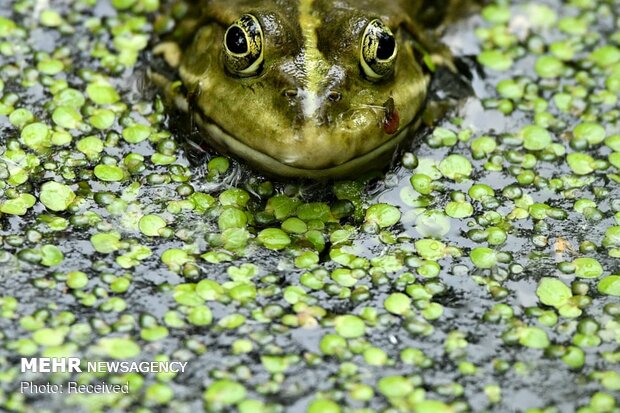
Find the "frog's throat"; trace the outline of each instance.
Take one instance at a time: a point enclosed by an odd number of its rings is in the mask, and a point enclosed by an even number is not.
[[[380,146],[360,156],[339,165],[323,169],[311,169],[295,167],[282,162],[245,144],[226,132],[216,124],[210,121],[199,112],[194,112],[193,119],[199,127],[209,139],[210,143],[219,151],[235,155],[243,159],[255,168],[268,174],[281,177],[302,178],[321,180],[355,177],[370,169],[378,169],[387,163],[391,158],[396,148],[407,136],[410,130],[416,130],[420,123],[420,116]]]

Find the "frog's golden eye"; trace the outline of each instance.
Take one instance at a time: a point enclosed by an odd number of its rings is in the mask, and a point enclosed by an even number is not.
[[[372,81],[377,81],[387,77],[393,72],[397,51],[396,40],[391,30],[379,19],[374,19],[367,26],[362,37],[360,49],[360,63],[364,73],[367,78]]]
[[[255,76],[260,71],[264,59],[263,54],[263,47],[264,41],[262,28],[256,17],[250,14],[245,14],[228,27],[224,37],[224,59],[227,69],[232,73],[241,77]]]

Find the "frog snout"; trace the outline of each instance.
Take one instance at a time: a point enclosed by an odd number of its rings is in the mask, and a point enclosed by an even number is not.
[[[297,108],[299,112],[298,119],[306,122],[311,121],[319,125],[329,123],[329,118],[325,115],[326,109],[335,103],[340,101],[343,97],[342,92],[337,89],[327,89],[316,92],[316,91],[300,88],[289,88],[282,91],[282,96]]]
[[[341,100],[342,96],[341,92],[335,89],[331,89],[333,90],[328,90],[325,94],[328,100],[334,102]],[[282,90],[282,95],[289,99],[293,99],[297,97],[299,93],[299,89],[291,88]]]
[[[290,88],[292,89],[284,89],[282,92],[282,96],[288,99],[295,99],[298,95],[298,90],[296,89]]]

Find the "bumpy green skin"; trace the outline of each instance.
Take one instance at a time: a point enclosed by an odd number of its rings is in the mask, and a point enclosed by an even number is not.
[[[179,72],[188,93],[189,108],[205,136],[216,147],[240,157],[259,169],[274,175],[315,178],[329,178],[355,175],[370,166],[376,167],[389,158],[409,129],[416,127],[425,102],[430,76],[423,63],[421,50],[429,44],[414,18],[420,6],[416,1],[375,0],[371,1],[348,0],[335,2],[326,0],[276,1],[219,0],[201,3],[202,15],[199,19],[193,39],[183,51]],[[232,76],[224,64],[224,35],[227,27],[245,13],[252,13],[261,24],[264,34],[264,63],[262,73],[252,77]],[[397,55],[393,75],[379,81],[369,81],[360,67],[360,43],[364,30],[370,21],[378,18],[392,30],[396,39]],[[386,127],[396,112],[399,116],[398,129]],[[385,109],[391,98],[396,111]]]

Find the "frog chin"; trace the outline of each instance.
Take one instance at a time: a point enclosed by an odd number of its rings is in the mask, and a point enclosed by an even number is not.
[[[419,126],[421,120],[417,119],[379,146],[364,154],[337,165],[324,168],[306,168],[294,166],[251,147],[228,133],[197,111],[194,115],[194,120],[212,145],[219,151],[232,154],[244,160],[255,168],[264,172],[269,175],[281,177],[302,178],[321,180],[358,177],[360,173],[373,169],[379,169],[390,161],[397,147],[407,136],[410,130],[416,130]]]

